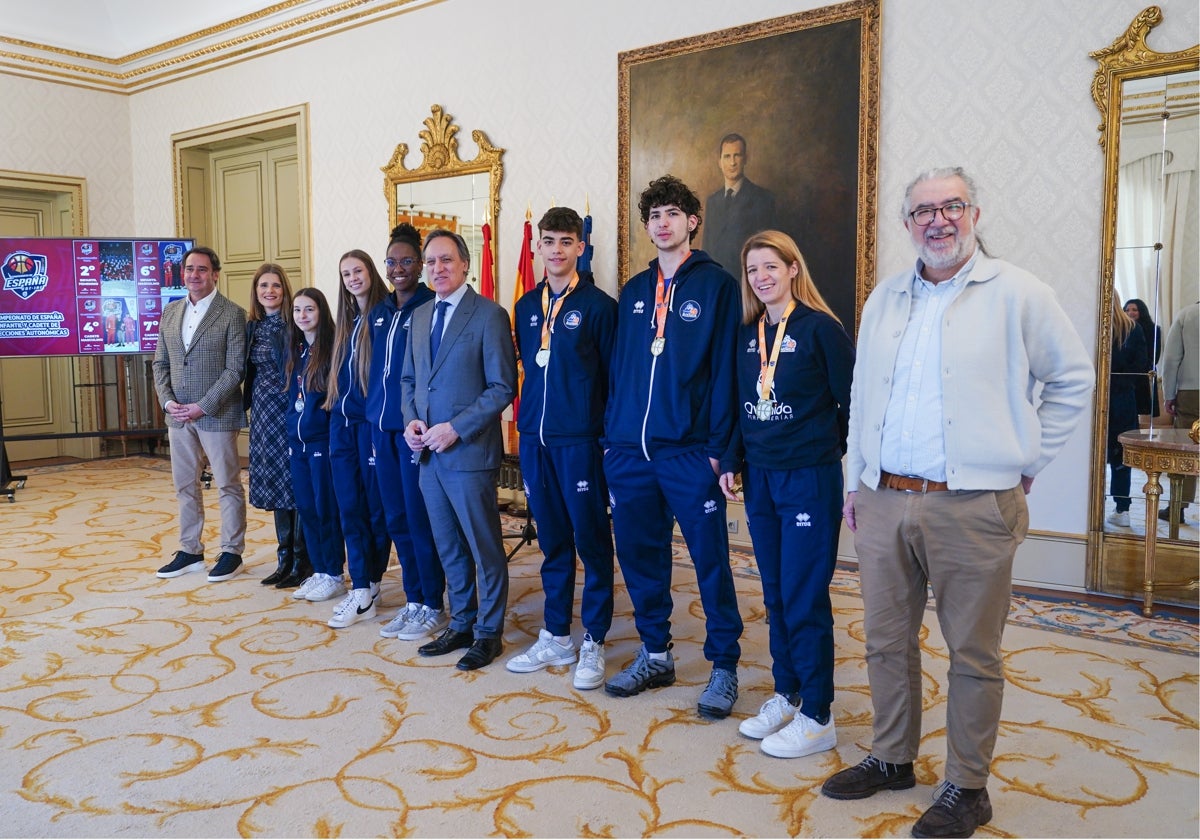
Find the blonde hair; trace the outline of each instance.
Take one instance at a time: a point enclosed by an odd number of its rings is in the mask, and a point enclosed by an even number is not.
[[[840,320],[828,305],[813,282],[805,260],[794,240],[785,233],[775,230],[766,230],[753,235],[744,244],[741,251],[741,280],[740,285],[744,324],[755,323],[762,315],[766,307],[751,289],[746,273],[745,266],[749,251],[765,248],[773,250],[787,266],[798,265],[799,270],[791,282],[791,296],[811,309],[827,314],[840,324]]]
[[[1114,293],[1111,298],[1112,302],[1112,332],[1114,349],[1122,347],[1128,339],[1130,333],[1136,324],[1120,304],[1118,296]]]

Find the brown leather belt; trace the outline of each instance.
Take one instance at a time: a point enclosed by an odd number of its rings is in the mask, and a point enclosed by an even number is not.
[[[917,477],[898,476],[881,470],[880,485],[889,489],[917,493],[941,491],[946,491],[950,489],[946,482],[932,481]]]

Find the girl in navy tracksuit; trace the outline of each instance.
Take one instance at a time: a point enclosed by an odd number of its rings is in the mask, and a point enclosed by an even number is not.
[[[739,431],[729,457],[723,459],[722,489],[732,501],[734,474],[741,464],[747,517],[767,609],[775,693],[755,717],[742,722],[740,732],[762,741],[763,752],[779,757],[797,757],[835,748],[836,734],[830,712],[834,687],[833,617],[828,590],[835,566],[843,500],[842,457],[846,449],[854,345],[813,284],[794,240],[776,230],[753,235],[743,246],[742,320],[737,345]]]
[[[335,609],[328,626],[341,628],[375,617],[380,582],[387,566],[391,550],[383,508],[374,476],[374,458],[370,425],[366,417],[366,395],[372,352],[372,338],[367,316],[389,292],[369,255],[357,249],[345,253],[339,261],[340,284],[334,350],[332,361],[334,376],[325,405],[331,414],[330,445],[335,489],[347,553],[347,563],[353,589]]]
[[[287,357],[284,367],[288,388],[286,423],[289,447],[289,464],[293,490],[313,572],[292,595],[294,599],[323,600],[345,593],[342,582],[345,553],[333,486],[329,448],[329,412],[324,410],[333,342],[333,322],[325,296],[316,287],[298,290],[293,299]]]
[[[400,381],[411,315],[416,308],[434,297],[433,291],[419,282],[422,269],[420,232],[406,222],[393,230],[385,264],[387,276],[394,289],[368,315],[372,334],[372,356],[366,407],[375,453],[375,476],[386,519],[387,532],[394,543],[402,569],[402,579],[407,603],[380,631],[381,636],[409,641],[435,634],[449,624],[444,611],[445,574],[435,547],[426,506],[418,485],[419,469],[405,440]]]

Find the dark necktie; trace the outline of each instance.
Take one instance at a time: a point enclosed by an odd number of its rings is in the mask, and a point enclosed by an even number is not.
[[[733,189],[727,189],[725,196],[726,203],[731,203],[733,199],[734,195]]]
[[[431,360],[431,364],[436,358],[441,342],[445,324],[445,314],[450,305],[448,301],[442,300],[435,303],[435,316],[432,330],[430,338]]]

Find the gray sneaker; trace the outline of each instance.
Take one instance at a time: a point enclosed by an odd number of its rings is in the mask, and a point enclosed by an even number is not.
[[[702,717],[721,719],[729,715],[738,696],[738,681],[735,671],[714,667],[707,686],[700,696],[698,703],[698,712]]]
[[[648,688],[668,686],[675,682],[675,670],[672,654],[667,651],[665,660],[652,660],[644,644],[639,650],[632,664],[616,675],[605,684],[605,691],[611,695],[621,697],[633,696]]]

